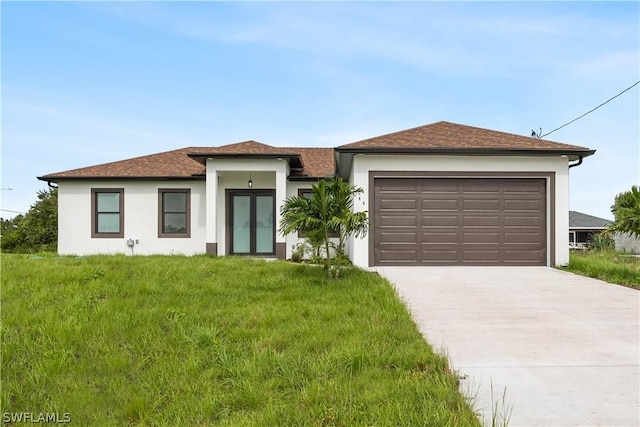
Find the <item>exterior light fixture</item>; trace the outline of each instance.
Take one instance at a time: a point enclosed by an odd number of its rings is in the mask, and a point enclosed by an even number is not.
[[[251,178],[251,173],[250,171],[250,176],[248,182],[248,188],[251,189],[253,185],[253,182]]]

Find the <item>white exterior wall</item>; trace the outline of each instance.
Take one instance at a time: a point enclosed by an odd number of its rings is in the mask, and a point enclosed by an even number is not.
[[[280,207],[287,195],[287,178],[289,170],[286,160],[272,159],[208,159],[206,163],[207,200],[206,207],[207,226],[206,231],[207,243],[217,243],[217,255],[226,255],[226,190],[233,189],[247,189],[250,175],[253,183],[252,189],[275,189],[276,210],[276,244],[285,243],[285,239],[277,231],[281,220]]]
[[[349,182],[364,189],[364,195],[354,203],[354,210],[359,211],[367,210],[371,219],[373,206],[369,206],[369,193],[375,189],[369,187],[369,171],[411,172],[409,171],[442,172],[450,173],[455,178],[455,172],[466,173],[472,172],[487,173],[495,173],[498,178],[502,172],[518,173],[515,177],[528,178],[527,172],[555,172],[555,235],[551,236],[551,217],[550,213],[551,197],[550,180],[547,180],[547,264],[551,265],[550,253],[553,244],[555,251],[555,265],[567,264],[569,260],[568,229],[568,179],[569,173],[567,156],[554,157],[478,156],[376,155],[357,154],[354,157]],[[349,255],[354,264],[364,268],[369,267],[369,247],[370,231],[365,238],[352,239],[349,246]]]
[[[640,254],[640,238],[632,236],[631,234],[623,233],[616,233],[614,236],[615,245],[615,249],[619,251],[624,251],[629,252],[635,254]]]
[[[286,258],[290,259],[294,251],[298,245],[304,242],[304,238],[298,238],[298,232],[287,234],[286,239]],[[311,189],[311,186],[316,182],[301,181],[288,182],[286,197],[288,198],[294,196],[298,196],[298,189]]]
[[[63,255],[113,254],[119,253],[140,255],[161,254],[178,254],[191,255],[205,252],[205,233],[206,229],[205,202],[205,181],[77,181],[64,181],[59,183],[58,196],[58,252]],[[91,188],[124,188],[124,238],[91,238]],[[158,238],[158,192],[159,188],[189,188],[191,203],[191,238]],[[127,246],[127,239],[133,239],[138,241],[133,248]]]

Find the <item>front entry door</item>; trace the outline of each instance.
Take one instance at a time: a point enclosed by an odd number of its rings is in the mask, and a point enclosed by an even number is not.
[[[230,241],[230,255],[275,255],[275,190],[238,190],[229,192],[228,202],[230,207],[229,217]]]

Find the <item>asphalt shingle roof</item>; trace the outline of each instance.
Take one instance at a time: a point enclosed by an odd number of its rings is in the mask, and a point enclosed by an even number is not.
[[[144,178],[149,179],[172,178],[191,178],[205,174],[203,158],[207,156],[279,156],[286,157],[292,168],[291,176],[318,178],[335,175],[335,152],[333,148],[283,147],[276,147],[251,140],[217,147],[190,147],[82,168],[44,175],[38,178],[47,181],[55,181],[63,179],[91,179]],[[569,154],[589,155],[594,153],[588,148],[538,139],[533,137],[523,136],[441,121],[436,123],[355,142],[338,147],[337,151],[362,150],[369,152],[395,150],[437,151],[441,149],[453,151],[476,150],[480,151],[507,150],[534,152],[539,151],[547,151]]]
[[[601,218],[575,211],[569,211],[569,228],[606,228],[613,223],[606,219]]]
[[[50,174],[38,178],[42,180],[78,179],[154,178],[190,178],[205,174],[205,165],[188,156],[192,154],[209,155],[213,157],[217,155],[271,155],[296,156],[300,158],[303,169],[291,174],[295,176],[326,177],[334,175],[334,148],[296,148],[274,147],[254,141],[247,141],[218,147],[190,147],[113,162]]]
[[[588,151],[588,148],[544,140],[533,137],[518,135],[441,121],[435,123],[406,130],[367,139],[340,146],[339,149],[391,149],[395,148],[418,149],[485,149],[508,150],[533,150]]]

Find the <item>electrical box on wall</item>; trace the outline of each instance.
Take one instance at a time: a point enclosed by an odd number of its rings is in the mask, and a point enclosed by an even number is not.
[[[127,246],[132,247],[134,246],[135,242],[133,239],[128,239],[127,242]]]

